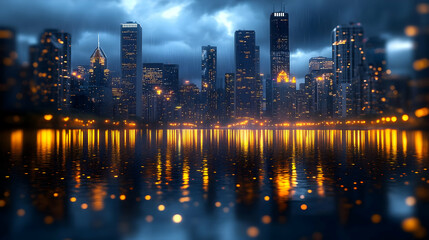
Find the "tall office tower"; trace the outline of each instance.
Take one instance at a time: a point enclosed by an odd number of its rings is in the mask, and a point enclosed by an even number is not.
[[[257,76],[256,57],[255,32],[253,31],[240,30],[235,32],[235,65],[236,69],[235,80],[235,118],[251,118],[258,119],[260,116],[260,102],[261,100],[258,94],[260,87],[258,84]]]
[[[141,118],[143,109],[142,108],[142,28],[137,22],[128,22],[121,25],[121,39],[120,43],[121,47],[121,61],[122,95],[121,97],[122,105],[121,109],[123,112],[122,116],[126,118]]]
[[[234,99],[235,93],[235,89],[234,85],[235,81],[235,74],[233,73],[225,73],[225,96],[224,94],[225,109],[226,121],[230,121],[234,118],[234,114],[235,98]]]
[[[413,110],[417,110],[421,108],[429,108],[429,59],[429,30],[428,32],[429,26],[429,3],[425,0],[419,0],[416,7],[418,15],[417,19],[418,21],[418,34],[414,38],[414,60],[413,67],[415,71],[415,76],[412,82],[413,89]],[[417,115],[420,117],[424,117],[421,111],[417,111]],[[429,116],[429,115],[426,115],[426,121]]]
[[[289,39],[289,24],[288,13],[282,12],[273,12],[270,17],[270,55],[271,79],[273,88],[272,107],[270,102],[267,104],[268,108],[268,115],[271,115],[275,121],[292,120],[295,116],[295,105],[291,102],[295,102],[294,97],[295,92],[292,88],[296,88],[296,84],[292,83],[292,79],[290,73],[290,62]],[[269,99],[272,96],[268,96]]]
[[[113,101],[112,90],[110,80],[110,73],[107,67],[107,58],[104,52],[100,46],[99,40],[97,46],[90,58],[89,81],[89,95],[92,105],[92,113],[96,114],[103,117],[112,117],[113,113],[112,108],[113,108],[112,101]]]
[[[370,92],[369,107],[367,113],[372,115],[376,115],[381,114],[386,111],[386,103],[385,94],[386,92],[383,88],[383,80],[387,77],[388,73],[386,55],[386,40],[380,37],[373,37],[366,39],[365,45],[366,55],[366,61],[368,65],[369,85]]]
[[[334,94],[333,77],[333,62],[331,58],[321,57],[314,57],[309,60],[309,75],[311,79],[313,89],[312,90],[312,115],[320,120],[333,117],[333,98]]]
[[[367,98],[366,94],[368,82],[366,78],[366,72],[364,46],[364,33],[363,28],[360,23],[351,23],[347,25],[338,25],[332,32],[332,56],[334,63],[334,83],[336,91],[335,103],[334,105],[336,116],[340,118],[353,117],[359,116],[365,111]]]
[[[16,45],[16,39],[15,30],[8,28],[0,28],[0,110],[3,111],[8,110],[12,110],[17,107],[15,104],[18,101],[17,96],[18,92],[16,90],[18,86],[17,77],[18,77],[17,73],[16,62],[17,58]]]
[[[202,46],[202,59],[201,68],[202,72],[201,81],[201,112],[203,116],[203,120],[208,123],[213,122],[217,117],[216,110],[217,112],[216,93],[216,89],[217,67],[217,47],[208,45],[209,46]]]
[[[198,87],[194,84],[189,82],[190,81],[185,81],[185,83],[181,86],[180,91],[180,100],[181,120],[182,122],[191,123],[196,123],[198,120],[199,92],[199,91]]]
[[[71,35],[57,30],[51,29],[42,33],[40,40],[37,57],[37,62],[32,64],[35,69],[33,73],[36,77],[36,84],[38,85],[40,106],[48,110],[67,111],[69,104],[69,99],[71,64]]]

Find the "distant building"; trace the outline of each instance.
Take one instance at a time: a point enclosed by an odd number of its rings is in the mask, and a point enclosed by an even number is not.
[[[122,99],[122,105],[121,109],[123,118],[141,118],[143,109],[142,108],[142,39],[142,28],[137,22],[128,22],[121,25],[121,40],[120,44],[121,48],[121,59]]]
[[[217,48],[214,46],[207,45],[209,46],[202,46],[202,59],[201,68],[202,72],[201,81],[201,113],[204,115],[203,120],[209,123],[214,121],[217,117],[216,113],[217,111],[216,81],[217,77]]]
[[[92,105],[89,98],[89,67],[84,66],[80,65],[75,69],[72,72],[70,80],[70,97],[71,113],[92,113]]]
[[[296,118],[296,78],[294,77],[290,78],[284,70],[278,74],[276,79],[273,85],[273,119],[275,122],[294,121]]]
[[[412,110],[417,110],[423,108],[429,109],[429,43],[428,45],[429,39],[429,23],[428,2],[424,0],[419,0],[416,7],[417,11],[417,17],[416,15],[418,29],[418,33],[414,38],[414,58],[413,67],[415,71],[414,79],[411,83],[413,92],[413,105]],[[426,115],[426,122],[429,117],[429,115]],[[421,116],[420,114],[417,115]]]
[[[179,72],[178,65],[173,64],[153,63],[143,63],[143,109],[146,111],[143,115],[146,120],[153,123],[166,122],[176,119],[174,110],[177,105],[177,98],[178,92],[174,90],[177,89],[176,84],[178,81],[178,76]]]
[[[19,96],[18,94],[19,88],[17,69],[16,62],[18,56],[16,48],[16,39],[15,30],[8,28],[0,28],[0,110],[3,111],[7,110],[9,111],[18,108]]]
[[[92,105],[92,113],[93,113],[99,116],[111,118],[113,115],[113,101],[112,90],[111,85],[110,72],[107,66],[107,58],[104,52],[101,48],[99,42],[96,48],[90,58],[89,81],[89,95]]]
[[[362,25],[359,23],[351,23],[347,25],[340,25],[333,29],[332,34],[332,56],[334,63],[334,82],[336,93],[335,104],[335,110],[336,116],[341,118],[362,116],[361,115],[365,112],[367,107],[369,90],[368,85],[368,79],[366,76],[366,71],[364,45],[364,33]]]
[[[199,99],[199,91],[198,87],[194,84],[189,82],[190,81],[185,81],[185,82],[180,88],[180,119],[182,122],[189,123],[196,123],[199,119],[198,113]]]
[[[260,113],[261,98],[259,93],[261,88],[257,70],[256,62],[257,60],[255,40],[255,32],[253,31],[240,30],[235,32],[235,65],[236,69],[235,78],[235,118],[248,118],[259,119]]]
[[[383,88],[384,84],[383,82],[385,78],[389,75],[387,67],[386,44],[386,40],[380,37],[373,37],[366,39],[365,43],[366,57],[366,61],[368,66],[369,84],[369,108],[366,114],[373,115],[378,115],[383,114],[386,110],[386,103],[385,96],[387,89]]]
[[[321,120],[328,119],[333,117],[334,105],[334,83],[333,76],[334,78],[333,62],[331,58],[321,57],[314,57],[309,60],[309,75],[311,83],[311,97],[312,95],[311,109],[312,117]]]
[[[235,93],[235,89],[234,85],[235,81],[235,74],[233,73],[225,73],[225,96],[224,94],[225,109],[226,121],[230,121],[230,120],[234,119]]]

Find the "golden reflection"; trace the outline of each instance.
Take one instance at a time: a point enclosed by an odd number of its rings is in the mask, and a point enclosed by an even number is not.
[[[101,184],[96,184],[91,190],[92,205],[92,209],[95,211],[100,211],[104,209],[104,200],[106,197],[107,196],[106,187]]]
[[[23,144],[23,130],[16,130],[11,133],[11,152],[12,156],[14,159],[18,159],[20,158],[22,154]]]

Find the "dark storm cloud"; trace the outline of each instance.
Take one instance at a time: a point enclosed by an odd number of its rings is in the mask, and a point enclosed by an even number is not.
[[[290,44],[292,52],[292,71],[301,79],[306,72],[307,58],[317,55],[329,56],[330,36],[332,30],[336,25],[358,20],[364,25],[366,36],[385,34],[395,37],[402,35],[404,27],[412,22],[415,6],[412,1],[396,0],[375,1],[371,0],[291,0],[287,1],[241,0],[232,1],[224,0],[149,0],[145,1],[133,0],[3,0],[0,4],[0,24],[15,27],[20,34],[19,41],[24,44],[35,40],[44,28],[58,28],[71,33],[73,40],[73,65],[87,64],[89,57],[96,45],[97,33],[101,33],[102,47],[108,56],[110,68],[119,70],[119,24],[129,20],[135,20],[143,26],[143,56],[145,62],[161,62],[180,63],[181,77],[197,81],[200,77],[200,51],[202,45],[218,45],[219,67],[219,79],[226,71],[233,71],[233,32],[238,29],[251,29],[256,31],[257,44],[261,46],[261,70],[266,74],[269,70],[269,16],[273,9],[283,9],[290,14]],[[20,53],[27,51],[20,49]]]

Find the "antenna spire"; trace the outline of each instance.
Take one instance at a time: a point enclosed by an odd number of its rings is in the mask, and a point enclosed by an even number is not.
[[[101,47],[100,46],[99,33],[98,35],[98,39],[97,48]]]

